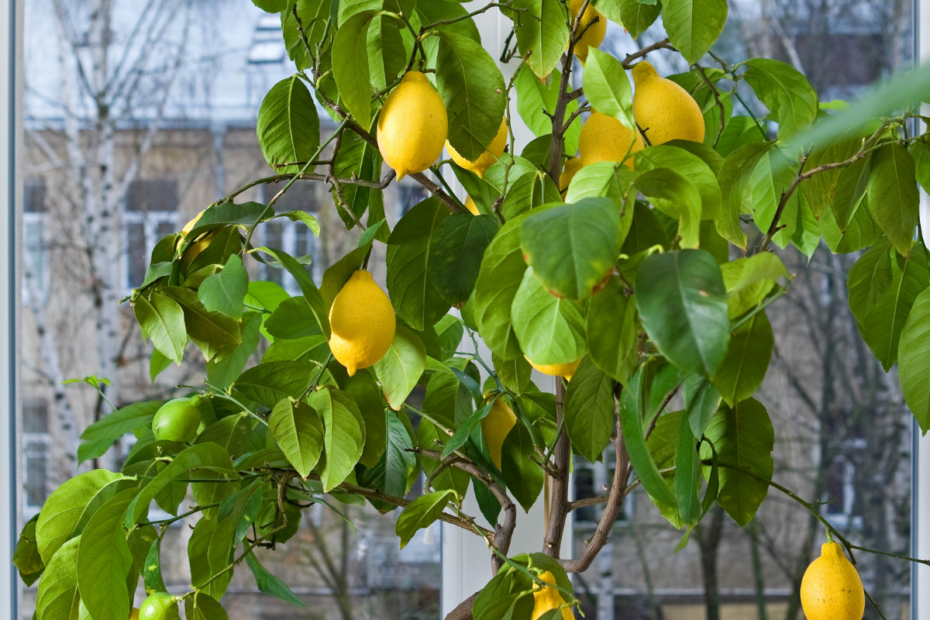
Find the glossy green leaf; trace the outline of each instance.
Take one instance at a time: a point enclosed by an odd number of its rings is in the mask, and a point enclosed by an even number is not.
[[[663,0],[662,13],[664,26],[673,46],[678,50],[689,64],[695,63],[704,56],[723,31],[728,13],[727,0]]]
[[[263,566],[259,562],[251,552],[246,555],[246,563],[255,578],[257,587],[260,591],[274,596],[292,605],[303,608],[307,607],[290,589],[285,582],[271,573]]]
[[[559,62],[567,44],[569,34],[568,17],[565,5],[557,0],[515,0],[513,7],[522,10],[514,13],[514,27],[521,57],[530,54],[526,62],[538,78],[545,79]]]
[[[329,492],[344,481],[353,470],[361,455],[365,444],[365,430],[364,421],[356,404],[346,393],[329,387],[325,387],[311,394],[308,400],[309,405],[322,416],[324,424],[324,459],[320,472],[321,481],[325,492]]]
[[[455,499],[455,492],[451,490],[438,491],[422,495],[407,506],[399,516],[395,525],[395,533],[400,539],[400,547],[404,548],[418,531],[429,526],[437,520],[451,499]]]
[[[299,172],[302,166],[292,165],[298,162],[306,162],[315,154],[320,142],[320,124],[315,104],[309,90],[297,74],[279,82],[268,91],[260,107],[257,120],[257,129],[258,141],[267,162],[278,174],[293,174]],[[313,173],[312,165],[306,172]],[[293,164],[288,167],[281,164]]]
[[[791,65],[777,60],[756,57],[745,62],[746,70],[743,77],[770,111],[777,115],[779,124],[778,131],[778,138],[785,141],[795,136],[814,122],[818,112],[818,95],[804,76]]]
[[[679,518],[683,524],[694,525],[701,519],[701,505],[699,493],[703,478],[697,448],[697,442],[691,430],[688,416],[682,414],[679,426],[679,438],[676,457],[674,484],[677,501]]]
[[[714,382],[717,386],[724,401],[731,406],[752,396],[761,385],[771,360],[774,343],[774,336],[771,325],[764,312],[761,310],[732,333],[726,357],[714,376]]]
[[[635,299],[627,294],[625,287],[619,278],[611,278],[605,287],[594,296],[589,303],[585,319],[585,329],[591,358],[598,367],[616,380],[625,383],[632,370],[635,357],[636,331],[636,310]]]
[[[503,77],[495,61],[481,45],[467,36],[440,30],[438,37],[436,85],[447,111],[449,128],[448,142],[463,157],[473,162],[482,154],[498,133],[504,113],[505,104],[504,93],[506,87]]]
[[[517,111],[531,131],[537,136],[545,136],[552,133],[552,118],[546,114],[554,114],[558,99],[558,92],[562,74],[556,69],[544,80],[539,79],[528,67],[519,69],[515,82]],[[581,127],[580,118],[567,127],[564,139],[565,152],[569,154],[577,153]],[[566,120],[577,110],[578,102],[574,100],[566,105]],[[469,195],[473,195],[469,189]]]
[[[307,389],[311,383],[311,368],[308,364],[292,361],[278,361],[261,363],[248,369],[238,377],[232,386],[246,398],[257,402],[269,408],[273,408],[279,401],[285,398],[298,399]]]
[[[268,424],[269,432],[296,471],[305,479],[319,460],[323,449],[323,425],[317,413],[308,405],[302,402],[295,403],[287,399],[282,399],[275,406],[271,413]]]
[[[416,385],[426,366],[426,350],[424,344],[417,334],[402,325],[398,325],[390,348],[385,354],[374,366],[374,370],[382,386],[383,392],[390,406],[396,410],[400,410],[404,402]]]
[[[522,245],[536,276],[546,288],[564,297],[579,300],[587,299],[595,288],[612,270],[619,252],[620,231],[618,213],[611,201],[603,198],[586,198],[574,204],[559,205],[537,213],[532,213],[522,224]]]
[[[340,60],[332,65],[334,78],[343,104],[360,126],[367,128],[371,123],[371,93],[367,46],[368,30],[374,11],[363,11],[354,15],[338,28],[332,46],[332,56]]]
[[[217,312],[236,319],[241,319],[243,311],[243,302],[248,290],[249,277],[238,255],[234,255],[229,257],[224,268],[220,272],[205,279],[198,291],[199,298],[208,312]]]
[[[673,170],[693,183],[699,192],[701,200],[700,214],[700,220],[715,220],[720,217],[722,209],[722,196],[715,174],[711,168],[703,159],[681,147],[664,144],[646,149],[636,154],[635,159],[637,172],[644,172],[658,168],[667,168]]]
[[[696,375],[691,375],[683,384],[684,391],[685,411],[693,436],[699,440],[704,434],[710,422],[720,406],[721,400],[721,395],[716,385],[706,378]]]
[[[80,595],[77,582],[77,566],[80,537],[70,540],[59,548],[46,563],[46,568],[40,581],[36,598],[36,614],[39,619],[72,620],[78,620],[79,614]]]
[[[662,353],[674,364],[683,370],[708,376],[712,376],[725,358],[729,337],[729,323],[725,290],[720,270],[712,256],[703,250],[684,250],[676,253],[655,254],[647,258],[638,271],[636,285],[636,304],[646,331]]]
[[[570,300],[553,296],[534,275],[532,268],[528,268],[512,304],[513,328],[525,355],[538,364],[570,363],[582,357],[587,350],[584,335],[584,321],[578,306]]]
[[[616,119],[629,129],[633,131],[635,124],[632,107],[632,89],[629,78],[621,62],[609,54],[591,46],[586,62],[583,75],[585,96],[594,108],[599,112]]]
[[[264,248],[265,252],[276,258],[295,280],[300,288],[324,335],[328,339],[331,335],[328,313],[328,308],[317,286],[303,265],[283,251]]]
[[[868,206],[876,222],[883,230],[897,252],[905,256],[910,252],[918,219],[920,199],[915,180],[915,165],[913,157],[904,147],[897,144],[882,146],[875,154],[872,161],[872,170],[868,184]]]
[[[228,388],[242,372],[248,361],[257,349],[262,321],[261,315],[256,312],[249,312],[244,315],[241,331],[242,344],[235,348],[233,352],[225,354],[221,360],[214,359],[207,363],[207,379],[212,385],[222,389]]]
[[[132,565],[132,557],[123,527],[126,512],[139,490],[135,488],[120,492],[104,504],[89,521],[80,538],[77,562],[77,581],[83,603],[95,619],[106,620],[123,620],[130,612],[130,597],[127,587],[127,581]]]
[[[170,360],[180,365],[183,358],[183,352],[188,340],[183,311],[180,305],[172,299],[155,291],[148,300],[142,294],[133,302],[133,308],[136,319],[145,335],[151,340],[156,350]]]
[[[393,231],[388,243],[387,260],[387,287],[394,308],[398,316],[414,329],[421,330],[433,325],[447,313],[449,307],[429,277],[431,248],[436,241],[436,232],[449,214],[448,209],[438,198],[433,197],[419,203],[402,218]]]
[[[446,302],[456,307],[461,307],[470,297],[477,280],[483,254],[500,227],[499,220],[495,217],[488,215],[475,216],[469,213],[455,213],[445,219],[435,231],[431,240],[428,261],[428,273],[432,284],[439,292]]]
[[[745,527],[753,518],[768,492],[768,484],[749,474],[732,467],[748,470],[765,480],[770,480],[773,473],[773,461],[774,431],[767,412],[757,400],[750,399],[739,403],[735,408],[723,407],[714,419],[705,434],[718,452],[720,465],[719,473],[720,489],[716,501],[741,527]],[[701,459],[706,460],[711,457],[711,448],[706,444],[702,444]]]
[[[921,293],[915,300],[907,320],[902,330],[898,358],[898,374],[907,406],[914,415],[924,433],[930,430],[930,371],[930,288]]]
[[[228,615],[220,604],[213,598],[203,592],[199,592],[184,600],[186,616],[189,620],[229,620]]]
[[[727,240],[741,248],[746,249],[746,235],[741,229],[739,216],[744,210],[744,200],[749,191],[752,173],[758,163],[773,146],[773,142],[752,142],[733,152],[726,158],[717,178],[721,191],[723,202],[721,217],[717,221],[717,230]]]
[[[241,335],[240,326],[237,320],[226,316],[218,312],[210,312],[203,305],[199,299],[197,292],[191,289],[180,287],[166,287],[161,290],[178,302],[184,311],[184,317],[187,334],[199,347],[208,361],[214,357],[218,351],[226,347],[241,344]]]
[[[542,490],[544,477],[542,468],[530,458],[536,455],[535,447],[529,432],[523,424],[517,423],[505,438],[502,448],[501,457],[501,471],[508,490],[527,513],[532,507]]]
[[[658,210],[678,222],[678,234],[681,248],[695,249],[700,246],[700,229],[702,201],[698,187],[688,178],[671,169],[665,168],[656,168],[640,174],[635,181],[636,188],[647,197]]]
[[[615,381],[594,364],[590,356],[585,356],[573,375],[566,394],[563,414],[566,428],[574,449],[590,462],[595,462],[600,459],[603,451],[609,442],[614,424],[615,403],[614,398]]]
[[[763,301],[776,284],[779,278],[789,278],[790,275],[779,257],[771,253],[761,253],[746,258],[742,258],[720,265],[725,287],[729,297],[728,301],[729,317],[734,318],[740,316]]]

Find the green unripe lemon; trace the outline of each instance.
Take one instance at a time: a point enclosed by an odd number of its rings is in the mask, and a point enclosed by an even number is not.
[[[182,443],[189,443],[195,439],[200,422],[199,395],[191,398],[181,398],[168,401],[157,412],[153,420],[153,431],[156,439],[160,441],[164,440]]]
[[[148,597],[142,604],[140,608],[139,620],[180,620],[177,601],[174,596],[163,592],[158,592]]]

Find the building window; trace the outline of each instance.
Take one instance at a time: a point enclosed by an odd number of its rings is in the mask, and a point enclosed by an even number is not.
[[[42,179],[24,182],[23,245],[24,263],[22,289],[23,300],[26,305],[44,305],[47,300],[49,285],[49,268],[48,245],[46,239],[46,187]]]
[[[23,464],[24,510],[27,519],[38,513],[48,496],[48,472],[50,447],[48,403],[43,399],[26,399],[23,404]]]
[[[281,250],[293,257],[303,260],[309,259],[306,269],[316,283],[321,283],[324,269],[319,260],[319,248],[318,239],[304,223],[292,221],[286,218],[279,218],[261,225],[262,246]],[[315,214],[318,210],[316,199],[309,184],[295,184],[274,204],[277,212],[302,211]],[[295,280],[284,269],[269,265],[262,265],[262,279],[278,284],[293,295],[299,295],[301,291]],[[284,183],[263,185],[263,199],[266,204],[284,187]]]
[[[140,180],[132,182],[127,193],[123,218],[123,229],[125,237],[124,268],[126,289],[139,287],[144,281],[150,255],[158,241],[166,235],[177,232],[179,225],[178,203],[179,197],[177,181],[164,179]]]
[[[398,215],[398,219],[402,217],[420,202],[430,197],[430,195],[427,189],[421,185],[405,185],[397,184],[398,194],[398,201],[396,207],[396,212]]]
[[[590,463],[581,457],[575,457],[575,501],[605,495],[612,482],[615,471],[615,451],[611,445],[603,453],[602,462]],[[574,524],[576,529],[584,530],[596,527],[603,509],[602,505],[580,507],[576,512]],[[624,499],[623,506],[615,521],[615,525],[627,525],[631,522],[633,515],[633,493]]]
[[[279,17],[272,15],[264,15],[259,18],[248,55],[248,63],[255,65],[280,63],[285,59],[285,46],[282,36],[281,23]]]

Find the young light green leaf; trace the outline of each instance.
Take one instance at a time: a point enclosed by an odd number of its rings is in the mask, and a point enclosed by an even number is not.
[[[184,600],[187,620],[229,620],[228,615],[220,604],[214,598],[203,592],[197,592],[195,595]]]
[[[81,523],[85,523],[92,513],[104,501],[113,495],[115,483],[126,478],[121,474],[101,469],[83,473],[65,482],[52,493],[43,506],[36,527],[36,539],[42,560],[48,566],[55,552],[75,533]]]
[[[241,331],[242,342],[232,353],[228,353],[220,360],[214,359],[207,363],[207,379],[211,385],[223,389],[228,388],[242,372],[249,359],[256,350],[258,345],[260,329],[262,325],[262,315],[257,312],[248,312],[243,319]]]
[[[721,270],[726,291],[730,296],[728,300],[729,314],[731,318],[738,317],[762,302],[776,284],[778,279],[784,277],[789,279],[790,275],[779,257],[771,253],[760,253],[747,258],[741,258],[721,265]]]
[[[255,401],[269,408],[273,408],[280,400],[286,398],[297,399],[305,392],[312,382],[311,367],[307,364],[295,361],[277,361],[261,363],[243,372],[236,380],[233,387],[249,400]]]
[[[123,526],[127,509],[138,493],[138,487],[120,492],[109,500],[91,517],[81,536],[78,550],[77,577],[82,602],[93,617],[103,620],[121,620],[127,617],[131,608],[127,582],[133,562]]]
[[[861,326],[878,301],[885,295],[891,285],[893,278],[892,261],[894,260],[890,242],[887,237],[883,237],[863,253],[850,269],[847,278],[848,299],[850,310]]]
[[[315,104],[309,90],[297,74],[278,82],[267,94],[260,107],[256,125],[259,144],[267,162],[278,174],[293,174],[299,172],[301,167],[295,162],[306,162],[316,152],[320,142],[320,124]],[[312,165],[306,172],[313,173]]]
[[[397,411],[402,408],[404,402],[418,382],[426,366],[426,350],[422,341],[416,333],[402,325],[397,325],[394,338],[388,351],[374,366],[374,370],[382,386],[384,395],[391,407]]]
[[[298,473],[305,479],[319,460],[323,449],[323,425],[316,411],[304,402],[295,403],[287,399],[282,399],[275,406],[269,419],[268,429],[272,437]]]
[[[452,489],[425,494],[419,497],[406,507],[397,520],[395,526],[395,533],[400,539],[400,548],[404,548],[410,541],[417,531],[428,527],[438,519],[450,500],[455,499],[456,493]]]
[[[55,552],[46,564],[46,568],[40,581],[36,598],[36,616],[40,619],[44,618],[60,620],[79,620],[80,594],[78,590],[77,575],[78,550],[80,543],[80,536],[68,541]]]
[[[562,74],[556,69],[544,80],[540,80],[529,67],[521,67],[518,71],[515,83],[517,95],[517,109],[520,116],[535,135],[541,137],[551,134],[552,123],[550,115],[554,114],[558,99],[558,92]],[[581,123],[575,122],[568,126],[564,138],[565,153],[577,153]],[[578,100],[572,100],[566,107],[566,120],[577,110]],[[469,195],[474,196],[471,190],[466,186]]]

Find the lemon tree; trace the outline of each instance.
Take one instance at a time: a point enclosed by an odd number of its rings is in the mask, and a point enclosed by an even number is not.
[[[715,502],[745,526],[774,487],[833,529],[816,507],[771,481],[775,433],[766,408],[752,397],[764,379],[777,337],[765,311],[791,288],[791,276],[773,250],[791,245],[809,256],[821,242],[835,252],[862,252],[848,280],[848,301],[867,345],[888,370],[897,365],[905,398],[924,431],[930,429],[930,253],[917,233],[919,186],[930,189],[930,136],[912,131],[919,103],[930,95],[928,71],[905,75],[848,108],[823,105],[803,75],[779,60],[722,58],[710,52],[728,19],[725,0],[510,0],[469,8],[447,0],[254,0],[263,10],[278,14],[294,73],[267,92],[257,119],[257,138],[272,172],[214,203],[155,246],[144,283],[130,295],[135,317],[152,346],[151,376],[197,355],[207,361],[204,382],[176,401],[130,403],[85,429],[79,459],[97,458],[127,432],[138,437],[119,472],[88,471],[62,484],[22,532],[14,560],[26,584],[38,582],[37,619],[134,617],[132,594],[141,578],[150,597],[138,606],[140,619],[193,618],[225,619],[221,601],[235,571],[249,569],[260,589],[297,606],[303,602],[252,555],[254,547],[284,545],[295,534],[306,504],[370,500],[382,513],[399,508],[396,531],[400,545],[439,518],[483,539],[495,577],[458,607],[455,618],[569,619],[576,600],[569,575],[586,571],[603,548],[633,479],[686,539]],[[298,183],[324,183],[332,192],[332,207],[360,241],[315,281],[306,270],[307,259],[255,244],[259,227],[284,217],[325,235],[311,213],[282,210],[280,198]],[[602,521],[575,560],[558,557],[570,505],[567,482],[574,454],[594,460],[613,442],[618,472],[605,496]],[[863,604],[858,579],[839,545],[852,548],[836,531],[804,582],[811,617],[860,617]],[[200,512],[188,549],[192,588],[174,596],[165,593],[159,536],[172,522]],[[546,484],[551,502],[544,553],[512,556],[509,547],[520,511],[541,500]],[[637,38],[660,17],[668,37],[622,59],[598,49],[611,20]],[[385,218],[384,191],[403,177],[431,193],[392,226]],[[512,20],[502,60],[489,56],[474,17],[495,10]],[[256,261],[285,270],[301,294],[252,278]],[[283,187],[266,205],[240,199],[246,189],[272,182]],[[651,60],[678,55],[691,67],[683,74],[661,75]],[[481,528],[462,506],[470,491],[492,529]],[[411,503],[404,496],[421,470],[430,488]],[[373,247],[386,257],[386,282],[372,278]],[[511,128],[519,115],[536,138],[519,144]],[[533,382],[532,368],[556,378],[555,395]],[[741,97],[754,95],[769,114],[755,117]],[[426,389],[421,408],[407,401],[416,386]],[[481,338],[493,355],[484,360],[471,345]],[[173,517],[152,521],[148,515],[153,503]],[[333,118],[335,131],[321,132],[320,113]]]

